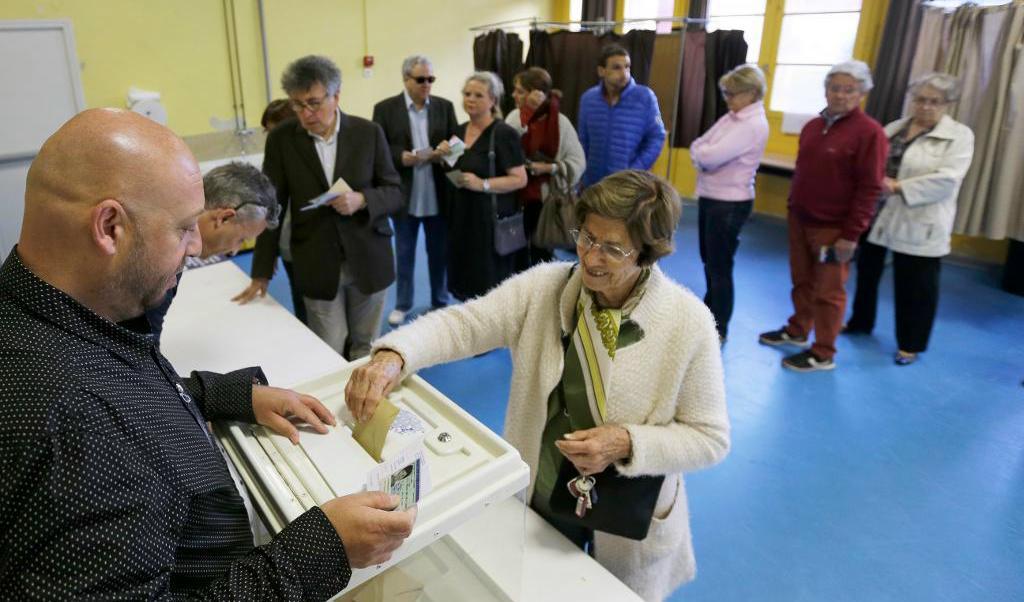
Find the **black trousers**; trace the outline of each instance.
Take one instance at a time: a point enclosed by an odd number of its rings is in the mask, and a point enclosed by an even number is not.
[[[307,320],[306,309],[303,296],[296,287],[291,262],[282,261],[289,280],[290,291],[293,303],[294,312],[297,318],[304,324],[308,324]]]
[[[739,245],[739,235],[743,225],[750,215],[753,207],[753,201],[722,201],[700,196],[698,221],[700,254],[704,267],[707,287],[704,301],[714,316],[719,335],[723,338],[727,336],[728,323],[733,312],[734,302],[734,288],[733,277],[734,257]]]
[[[554,253],[549,249],[533,245],[532,237],[537,228],[543,202],[530,202],[523,205],[524,216],[524,228],[527,239],[527,247],[516,256],[516,271],[524,271],[542,262],[552,261]]]
[[[893,252],[893,264],[896,337],[899,349],[907,352],[918,353],[926,350],[937,311],[941,262],[939,257],[923,257]],[[846,325],[850,330],[869,332],[874,328],[877,310],[878,288],[884,268],[887,248],[862,240],[857,261],[857,282],[852,314]]]

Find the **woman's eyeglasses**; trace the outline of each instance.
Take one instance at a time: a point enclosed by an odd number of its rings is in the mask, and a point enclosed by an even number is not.
[[[621,262],[634,253],[635,249],[627,251],[614,244],[597,242],[590,234],[585,231],[575,229],[570,231],[573,241],[577,244],[578,255],[583,255],[590,251],[591,248],[595,248],[606,257],[613,262]]]
[[[421,85],[427,83],[433,84],[436,80],[436,77],[431,75],[432,76],[425,76],[413,77],[409,76],[409,80],[410,79]]]

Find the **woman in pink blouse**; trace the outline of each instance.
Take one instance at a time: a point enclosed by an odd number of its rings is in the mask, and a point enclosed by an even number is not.
[[[736,68],[720,78],[719,86],[730,111],[690,145],[690,156],[698,172],[697,193],[699,200],[699,234],[700,254],[704,265],[707,287],[704,301],[715,317],[720,340],[724,344],[734,303],[734,289],[732,276],[734,257],[739,244],[739,232],[752,211],[754,194],[754,177],[765,149],[769,131],[762,99],[766,90],[766,79],[758,67],[747,64]]]

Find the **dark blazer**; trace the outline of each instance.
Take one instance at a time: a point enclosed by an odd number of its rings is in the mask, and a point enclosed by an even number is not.
[[[391,241],[393,231],[386,216],[399,212],[403,205],[399,176],[392,165],[386,140],[379,126],[365,119],[341,113],[336,161],[332,183],[342,177],[352,189],[365,195],[367,207],[350,216],[342,216],[329,206],[301,212],[308,201],[327,191],[329,187],[312,139],[295,117],[284,121],[269,134],[266,141],[263,171],[275,186],[278,200],[283,206],[288,202],[292,217],[291,250],[296,287],[303,295],[315,299],[332,299],[337,294],[341,264],[344,260],[357,288],[366,295],[385,289],[394,281],[394,264]],[[280,228],[266,230],[257,238],[252,267],[252,278],[272,278],[279,251]]]
[[[408,209],[413,177],[413,168],[404,166],[401,160],[402,151],[414,151],[408,112],[404,92],[376,103],[373,113],[373,121],[381,126],[388,142],[393,163],[401,178],[401,187],[405,201],[404,210]],[[440,97],[431,95],[427,109],[428,115],[428,139],[432,148],[453,136],[458,126],[453,105],[450,101]],[[442,214],[446,213],[449,200],[449,187],[445,185],[444,163],[433,163],[434,182],[439,206]]]

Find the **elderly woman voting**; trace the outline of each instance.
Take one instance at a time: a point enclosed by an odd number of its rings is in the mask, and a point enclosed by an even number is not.
[[[727,455],[730,439],[718,338],[711,313],[698,298],[662,273],[656,261],[673,251],[673,236],[681,214],[680,198],[667,182],[647,172],[629,170],[613,174],[586,190],[577,203],[577,265],[561,262],[543,263],[506,281],[490,293],[462,305],[432,312],[376,341],[371,362],[354,372],[345,394],[354,417],[371,417],[380,398],[404,376],[423,368],[504,347],[511,348],[513,368],[504,434],[531,467],[531,504],[536,511],[647,600],[661,600],[680,584],[694,577],[695,566],[682,473],[709,467]],[[615,507],[637,520],[630,502],[646,494],[617,487],[600,495],[610,480],[650,482],[657,479],[649,514],[643,518],[644,539],[632,539],[587,525],[587,520],[601,505]],[[575,512],[559,513],[552,502],[570,485],[580,500],[581,520]],[[559,476],[567,470],[577,476],[566,484]]]
[[[927,346],[937,310],[941,257],[949,253],[959,190],[972,160],[974,139],[972,130],[945,114],[949,104],[959,99],[960,82],[955,78],[943,73],[929,73],[910,84],[910,116],[888,124],[885,128],[890,144],[883,189],[882,205],[862,247],[857,264],[857,286],[852,316],[844,328],[846,334],[870,334],[875,324],[878,290],[887,251],[893,250],[896,334],[898,349],[893,359],[898,366],[913,363]]]

